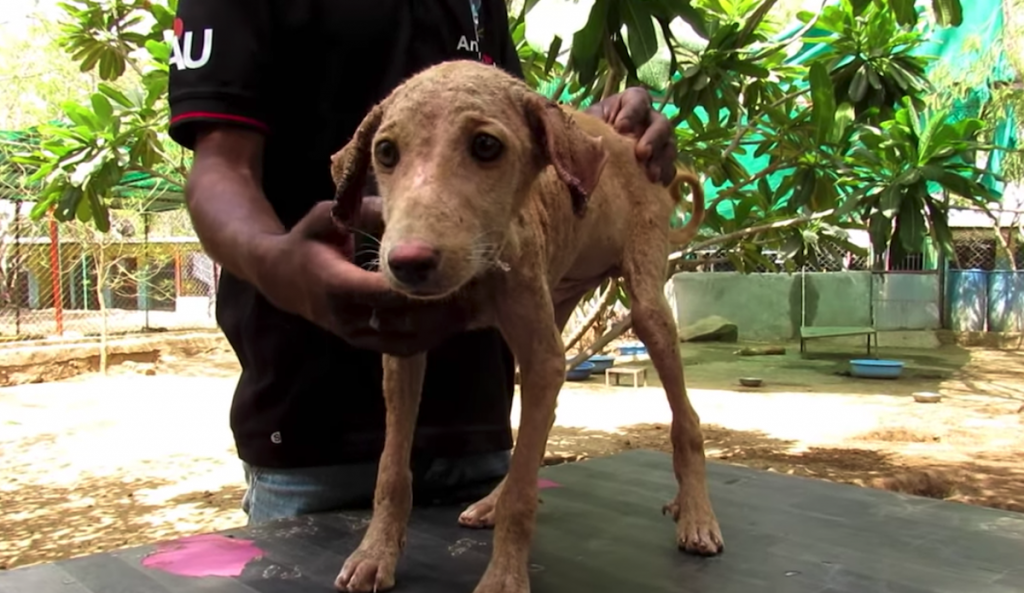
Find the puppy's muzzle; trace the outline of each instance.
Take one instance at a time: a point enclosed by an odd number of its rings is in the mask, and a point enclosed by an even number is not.
[[[411,240],[399,244],[391,248],[387,255],[387,264],[392,275],[398,282],[411,289],[415,289],[429,283],[433,278],[440,265],[441,254],[435,247],[423,241]]]

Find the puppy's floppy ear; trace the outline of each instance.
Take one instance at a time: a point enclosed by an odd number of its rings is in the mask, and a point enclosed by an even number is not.
[[[537,146],[550,164],[554,166],[560,179],[567,185],[572,199],[573,212],[578,216],[583,216],[590,196],[595,189],[608,158],[607,150],[603,146],[601,138],[589,135],[579,129],[559,105],[539,95],[529,93],[524,100],[526,117]]]
[[[352,223],[360,213],[363,192],[372,156],[372,141],[381,123],[384,109],[381,105],[376,105],[365,117],[349,142],[339,151],[331,156],[331,174],[336,187],[336,192],[331,214],[336,221],[346,226]]]

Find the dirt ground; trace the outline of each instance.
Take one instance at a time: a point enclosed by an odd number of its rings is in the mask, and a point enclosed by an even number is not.
[[[736,356],[737,345],[684,345],[684,359],[690,396],[703,422],[708,458],[757,468],[1024,512],[1024,352],[947,348],[935,350],[883,351],[883,356],[906,361],[905,376],[895,381],[856,379],[846,375],[847,359],[861,356],[857,348],[829,348],[815,342],[814,353],[802,359],[791,345],[783,356]],[[185,359],[167,356],[152,364],[126,363],[112,369],[108,377],[89,373],[66,381],[0,388],[0,570],[237,526],[245,521],[239,505],[243,491],[242,474],[228,427],[228,407],[238,369],[229,351],[212,351]],[[567,383],[560,397],[557,422],[549,443],[549,463],[573,461],[634,448],[668,450],[667,423],[671,417],[655,373],[650,369],[647,388],[605,387],[603,378]],[[920,390],[943,393],[941,404],[916,404],[909,395]],[[743,375],[763,378],[762,388],[743,388],[736,382]]]

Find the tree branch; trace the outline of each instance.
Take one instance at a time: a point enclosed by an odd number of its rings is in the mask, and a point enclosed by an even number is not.
[[[565,343],[564,349],[567,351],[574,347],[582,338],[586,333],[598,320],[601,316],[616,300],[618,293],[619,284],[617,279],[612,279],[606,291],[602,296],[599,302]]]
[[[686,253],[702,250],[706,248],[772,230],[786,228],[827,217],[834,213],[836,209],[832,209],[805,216],[796,217],[751,227],[709,239],[700,243],[692,244],[669,256],[669,262],[680,260]]]
[[[1000,247],[1003,251],[1007,258],[1012,272],[1017,270],[1015,254],[1013,253],[1013,249],[1009,243],[1006,236],[1002,233],[1001,220],[997,214],[993,213],[991,209],[986,206],[982,208],[986,215],[990,218],[995,238]]]
[[[184,181],[177,179],[150,168],[138,167],[132,167],[135,171],[146,174],[152,177],[160,179],[180,187],[184,187]]]
[[[631,313],[629,313],[589,347],[582,350],[572,359],[567,364],[567,371],[575,368],[606,346],[612,341],[620,336],[632,326],[632,322]]]
[[[612,42],[606,37],[604,41],[606,56],[608,67],[607,75],[600,99],[602,101],[614,95],[618,90],[619,85],[624,77],[625,66],[620,59]]]
[[[569,56],[566,60],[566,63],[559,80],[559,83],[555,90],[554,94],[552,96],[552,100],[559,102],[562,94],[563,94],[568,83],[568,79],[571,71],[574,65],[571,52]]]
[[[828,1],[829,0],[823,0],[816,14],[808,22],[808,23],[787,40],[773,47],[767,48],[755,55],[755,60],[759,60],[784,49],[793,43],[799,40],[816,25]]]
[[[734,185],[719,193],[713,201],[706,207],[710,210],[715,209],[718,205],[722,201],[737,194],[739,190],[768,176],[784,168],[792,166],[792,163],[781,161],[766,168],[757,174],[750,177],[742,183]]]
[[[809,86],[808,88],[786,95],[771,104],[760,113],[757,117],[738,128],[733,140],[723,153],[721,157],[723,161],[737,149],[743,137],[750,131],[757,126],[767,110],[778,107],[788,101],[799,97],[810,92]]]

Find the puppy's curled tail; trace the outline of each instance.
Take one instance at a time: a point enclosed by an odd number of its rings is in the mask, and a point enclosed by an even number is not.
[[[685,183],[689,186],[693,197],[693,205],[690,219],[683,228],[670,229],[669,240],[672,245],[682,247],[690,243],[697,234],[704,218],[705,208],[705,197],[701,183],[695,174],[689,171],[677,171],[676,177],[668,188],[675,202],[682,204],[682,198],[680,194],[681,184]]]

